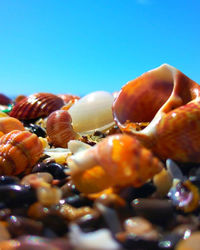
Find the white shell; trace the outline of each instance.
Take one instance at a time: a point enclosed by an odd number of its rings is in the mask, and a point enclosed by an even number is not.
[[[79,133],[83,133],[87,132],[90,133],[91,131],[98,130],[102,131],[112,126],[113,125],[112,104],[115,98],[110,93],[103,91],[97,91],[89,94],[85,96],[75,103],[68,111],[70,114],[72,118],[73,129],[77,132]]]
[[[70,224],[70,233],[69,235],[70,241],[73,246],[77,250],[95,250],[93,249],[103,250],[107,249],[112,250],[117,250],[121,249],[120,246],[117,241],[114,240],[111,233],[108,229],[100,229],[93,232],[86,233],[82,232],[78,226],[74,224]]]

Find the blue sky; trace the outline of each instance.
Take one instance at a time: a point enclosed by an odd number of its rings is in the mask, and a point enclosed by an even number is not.
[[[191,78],[200,84],[200,0],[194,0],[63,0],[0,0],[0,92],[8,95],[29,94],[37,92],[70,93],[83,95],[96,90],[104,90],[112,92],[120,89],[126,82],[163,63],[168,63],[178,68]]]

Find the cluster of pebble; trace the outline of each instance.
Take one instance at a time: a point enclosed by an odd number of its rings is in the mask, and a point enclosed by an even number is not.
[[[166,249],[171,250],[198,249],[200,235],[199,208],[200,165],[190,163],[182,165],[169,159],[163,163],[165,167],[160,173],[140,187],[129,186],[122,188],[115,187],[115,192],[104,191],[97,194],[86,194],[78,190],[71,177],[66,158],[71,153],[69,149],[56,148],[47,137],[44,119],[23,120],[23,125],[28,132],[36,134],[42,143],[44,150],[38,161],[32,167],[29,173],[20,173],[15,176],[0,175],[0,249],[48,249],[52,250],[89,249],[114,249],[162,250]],[[103,132],[97,130],[88,136],[83,136],[79,139],[82,147],[93,146],[106,137],[120,132],[117,126],[113,125]],[[1,103],[1,115],[10,112],[8,103]]]

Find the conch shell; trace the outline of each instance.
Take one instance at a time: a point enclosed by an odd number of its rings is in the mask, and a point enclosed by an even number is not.
[[[137,137],[142,143],[153,151],[157,155],[163,159],[170,158],[182,162],[200,162],[200,86],[177,69],[169,65],[165,64],[144,74],[136,79],[129,82],[124,86],[113,104],[113,115],[116,122],[123,131],[130,133]]]
[[[118,187],[120,188],[128,186],[140,187],[155,175],[163,169],[163,165],[149,150],[144,147],[132,136],[124,134],[118,134],[109,136],[94,146],[88,149],[75,154],[68,159],[68,164],[70,168],[73,181],[79,190],[85,193],[96,193],[110,187]]]

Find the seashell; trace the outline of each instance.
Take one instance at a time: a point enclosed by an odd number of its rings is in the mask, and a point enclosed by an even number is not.
[[[64,104],[63,100],[59,97],[50,93],[37,93],[29,96],[16,103],[9,115],[16,118],[20,120],[28,120],[35,119],[41,117],[46,117],[51,113],[56,110],[60,109]]]
[[[72,118],[73,127],[75,131],[75,132],[82,133],[92,133],[97,129],[101,131],[112,126],[113,125],[112,106],[112,105],[114,98],[110,93],[102,91],[96,91],[98,92],[93,92],[85,96],[75,103],[68,111],[70,114]]]
[[[84,193],[93,193],[102,191],[104,189],[111,187],[124,187],[129,186],[140,187],[156,174],[162,170],[163,165],[149,150],[145,148],[132,136],[120,134],[107,137],[93,147],[89,148],[88,150],[84,150],[68,158],[68,164],[70,168],[72,178],[77,188]]]
[[[12,103],[12,100],[5,95],[1,93],[0,94],[0,105],[8,105]]]
[[[12,131],[13,130],[19,130],[24,131],[25,129],[23,125],[18,119],[11,117],[0,117],[0,131],[4,133],[5,134]]]
[[[200,98],[200,86],[174,67],[165,64],[144,74],[136,79],[129,82],[124,86],[113,104],[113,115],[116,122],[121,129],[134,135],[146,146],[150,148],[156,154],[163,159],[171,158],[171,159],[182,162],[200,162]]]
[[[62,147],[67,148],[67,145],[70,140],[73,140],[77,138],[78,136],[74,131],[72,125],[71,126],[72,120],[70,114],[65,110],[59,110],[52,112],[49,116],[47,120],[46,126],[47,136],[48,134],[50,140],[53,144],[54,145],[58,147]]]
[[[79,96],[68,94],[58,94],[57,96],[61,98],[66,104],[71,101],[74,100],[78,100],[81,98]]]
[[[30,172],[32,166],[33,167],[39,159],[43,152],[43,148],[42,144],[39,139],[36,135],[26,131],[24,131],[14,130],[4,135],[0,138],[0,175],[17,175],[23,172]]]

